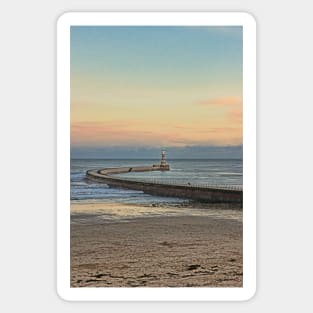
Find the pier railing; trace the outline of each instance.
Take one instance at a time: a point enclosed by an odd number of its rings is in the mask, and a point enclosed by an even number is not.
[[[243,197],[243,191],[241,186],[236,186],[213,184],[196,184],[186,181],[187,182],[171,181],[162,181],[155,179],[142,179],[119,176],[115,175],[129,172],[130,170],[134,172],[140,172],[160,170],[164,170],[163,168],[153,167],[136,167],[134,168],[116,168],[97,170],[90,170],[86,172],[87,177],[95,181],[102,182],[112,187],[117,187],[138,190],[155,195],[173,197],[179,197],[214,203],[214,202],[235,203],[242,203]]]
[[[197,184],[188,182],[184,183],[180,181],[168,181],[153,179],[141,179],[129,177],[121,176],[118,175],[125,173],[125,172],[112,175],[114,173],[110,170],[106,173],[105,174],[105,170],[100,170],[96,173],[100,175],[98,176],[103,176],[103,175],[107,177],[112,178],[116,181],[127,181],[135,183],[143,184],[166,185],[181,187],[185,187],[184,188],[188,187],[196,189],[202,189],[200,190],[207,189],[225,190],[234,191],[243,191],[242,186],[225,185],[213,183],[211,184]]]
[[[148,183],[160,185],[166,185],[177,186],[194,188],[203,189],[217,189],[224,190],[237,191],[241,191],[243,190],[242,186],[225,185],[219,184],[204,184],[184,183],[177,181],[163,181],[152,179],[142,179],[126,177],[118,176],[112,176],[107,174],[106,176],[109,177],[114,178],[114,180],[128,181],[133,182],[143,183]]]

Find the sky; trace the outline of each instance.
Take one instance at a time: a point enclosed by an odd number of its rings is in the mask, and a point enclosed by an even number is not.
[[[128,147],[129,151],[139,148],[152,149],[166,147],[184,151],[183,147],[199,147],[226,146],[242,146],[242,28],[237,26],[201,27],[176,27],[154,26],[150,27],[134,26],[71,26],[71,150],[76,151],[109,149],[119,151],[120,147]]]

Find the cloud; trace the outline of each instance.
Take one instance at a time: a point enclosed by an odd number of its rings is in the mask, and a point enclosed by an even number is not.
[[[234,97],[227,97],[213,98],[198,102],[197,103],[198,106],[206,107],[211,109],[212,110],[220,112],[224,116],[225,122],[230,123],[233,125],[241,125],[242,123],[242,98],[233,96]]]
[[[214,98],[198,102],[197,104],[201,106],[213,107],[230,106],[235,106],[242,105],[242,99],[239,97],[221,97],[219,98]]]
[[[111,122],[102,123],[100,122],[79,122],[71,124],[71,144],[80,144],[93,145],[102,143],[107,145],[124,144],[144,145],[147,143],[159,145],[171,143],[170,142],[180,134],[173,132],[168,133],[168,132],[152,128],[143,128],[142,126],[135,123]]]
[[[241,114],[228,108],[223,114],[225,119],[221,125],[206,123],[198,124],[191,124],[179,123],[172,125],[168,125],[165,127],[159,127],[159,125],[149,125],[132,121],[128,121],[121,120],[101,122],[72,122],[71,129],[71,145],[78,145],[94,146],[103,144],[108,146],[119,145],[145,145],[149,144],[162,146],[167,145],[179,146],[200,144],[240,144],[242,141],[242,136],[241,123],[237,123]],[[235,109],[238,107],[230,107]]]
[[[235,123],[239,123],[242,124],[243,116],[242,110],[231,110],[228,115],[229,120]]]

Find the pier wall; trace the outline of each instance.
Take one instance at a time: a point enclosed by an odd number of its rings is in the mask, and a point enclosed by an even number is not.
[[[141,167],[132,167],[114,168],[98,170],[91,170],[87,171],[86,175],[88,179],[106,184],[112,187],[131,189],[135,190],[139,190],[152,195],[171,197],[186,198],[204,202],[219,203],[242,203],[243,199],[243,194],[242,190],[236,190],[213,187],[205,187],[184,185],[163,183],[145,182],[132,179],[111,176],[114,174],[118,174],[130,172],[158,171],[163,170],[160,166],[143,166]]]

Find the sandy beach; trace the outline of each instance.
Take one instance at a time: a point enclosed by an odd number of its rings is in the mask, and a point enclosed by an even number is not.
[[[99,205],[71,205],[72,216],[71,231],[71,287],[241,287],[243,275],[242,258],[242,210],[233,210],[213,209],[207,213],[182,216],[175,215],[121,219],[100,222],[96,223],[88,219],[83,219],[91,213],[99,212]],[[132,208],[128,209],[132,212]]]

